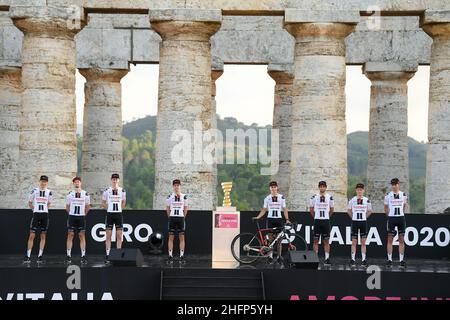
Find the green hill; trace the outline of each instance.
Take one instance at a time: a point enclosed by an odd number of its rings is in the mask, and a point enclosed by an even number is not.
[[[152,208],[152,201],[154,186],[154,151],[156,120],[156,116],[148,116],[141,119],[124,124],[123,131],[124,167],[125,185],[129,206],[136,209]],[[234,185],[232,192],[233,203],[241,210],[256,210],[260,208],[264,197],[268,192],[267,186],[271,176],[260,176],[261,164],[239,164],[233,165],[219,164],[218,169],[218,182],[233,181]],[[410,190],[411,212],[424,212],[424,201],[426,144],[418,142],[409,137]],[[348,135],[348,164],[349,174],[348,179],[349,185],[348,196],[353,195],[353,186],[360,181],[366,182],[368,138],[368,132],[355,132]],[[225,135],[225,129],[243,129],[241,130],[264,128],[270,129],[270,126],[260,127],[256,124],[246,125],[231,117],[222,119],[218,117],[218,128]],[[81,162],[81,140],[79,137],[78,146],[78,161]],[[221,187],[217,186],[219,197],[220,204],[223,198]],[[270,130],[268,139],[270,143]]]
[[[348,134],[347,138],[348,146],[348,166],[349,174],[358,176],[366,174],[367,168],[368,146],[368,132],[363,132],[360,131]],[[410,169],[410,179],[415,180],[425,178],[426,162],[426,145],[408,137]]]

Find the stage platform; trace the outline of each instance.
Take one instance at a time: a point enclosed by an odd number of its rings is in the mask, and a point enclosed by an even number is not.
[[[143,268],[169,269],[242,269],[273,270],[284,269],[284,266],[276,262],[269,264],[265,259],[261,259],[258,263],[250,265],[241,265],[238,263],[212,264],[210,255],[186,255],[185,263],[179,263],[178,257],[174,255],[174,263],[168,264],[166,255],[144,255],[144,261]],[[368,265],[377,265],[382,271],[391,272],[416,272],[439,273],[450,273],[450,260],[412,259],[406,260],[407,264],[407,268],[400,268],[398,260],[394,260],[392,268],[386,268],[386,260],[380,259],[368,259]],[[22,264],[23,256],[17,255],[0,255],[0,268],[56,268],[67,267],[65,255],[45,255],[45,264],[37,264],[37,256],[32,256],[32,263],[28,264]],[[332,262],[332,266],[324,266],[322,257],[320,260],[318,271],[366,271],[366,268],[361,266],[361,262],[358,258],[356,267],[349,266],[349,257],[331,257]],[[95,255],[93,256],[86,256],[89,264],[81,265],[79,256],[75,255],[72,258],[72,265],[78,265],[83,268],[105,268],[114,267],[110,264],[104,264],[104,256]]]
[[[22,262],[23,257],[18,255],[0,255],[0,298],[14,300],[38,298],[45,299],[83,300],[88,299],[167,299],[187,300],[198,299],[269,300],[273,299],[290,300],[313,300],[317,299],[336,300],[400,299],[405,300],[450,300],[450,260],[423,260],[415,259],[407,260],[407,269],[401,269],[395,260],[393,268],[386,268],[384,259],[369,259],[369,266],[378,266],[380,271],[375,274],[358,265],[354,268],[349,266],[347,257],[332,257],[332,266],[324,268],[322,260],[317,270],[285,268],[277,263],[272,264],[262,261],[255,265],[233,266],[214,268],[209,255],[186,255],[186,263],[181,264],[176,259],[173,264],[167,264],[165,255],[152,256],[145,255],[144,265],[140,267],[118,267],[104,264],[103,257],[98,255],[88,256],[88,265],[79,265],[79,256],[74,255],[71,268],[65,265],[65,255],[49,255],[45,257],[46,263],[37,265],[35,256],[32,256],[32,263],[26,266]],[[69,283],[74,276],[79,276],[79,286],[71,287]]]
[[[36,240],[31,263],[28,267],[22,263],[31,215],[30,210],[0,209],[0,224],[6,226],[0,236],[0,299],[62,299],[66,300],[117,299],[164,300],[168,299],[189,300],[196,299],[299,300],[396,299],[410,300],[419,299],[450,299],[450,215],[408,214],[405,237],[407,268],[401,269],[396,259],[391,269],[385,268],[386,246],[386,216],[380,212],[370,217],[370,228],[368,232],[368,270],[360,266],[352,268],[348,265],[351,241],[350,222],[346,213],[335,213],[331,221],[330,239],[332,267],[324,267],[322,263],[316,270],[291,269],[275,264],[270,265],[262,260],[258,264],[249,266],[227,265],[215,265],[211,264],[212,242],[212,211],[191,211],[186,225],[187,261],[181,266],[176,260],[173,265],[166,265],[166,255],[154,256],[149,255],[149,237],[154,232],[161,232],[166,239],[167,215],[163,210],[124,210],[124,248],[139,248],[145,255],[144,267],[128,267],[106,266],[103,262],[105,234],[105,211],[91,210],[87,218],[86,236],[89,263],[79,269],[79,249],[78,238],[74,241],[73,264],[69,267],[64,263],[67,232],[67,214],[62,210],[51,210],[51,219],[45,251],[46,264],[37,266],[36,259],[38,240]],[[306,239],[311,250],[313,221],[308,212],[290,212],[290,216],[297,224],[296,232]],[[247,211],[240,214],[240,232],[256,232],[256,227],[252,218],[258,213]],[[394,258],[398,258],[398,247],[394,242]],[[165,241],[162,251],[167,252]],[[323,251],[319,255],[323,261]],[[359,247],[357,256],[360,260]]]

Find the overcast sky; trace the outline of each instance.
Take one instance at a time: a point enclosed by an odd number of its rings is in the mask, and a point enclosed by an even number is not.
[[[217,86],[217,112],[222,118],[231,116],[246,124],[257,123],[261,125],[271,124],[273,113],[273,98],[275,82],[267,75],[267,66],[257,65],[226,65],[224,73],[216,82]],[[131,67],[131,71],[122,80],[122,107],[123,121],[127,122],[150,115],[156,115],[157,111],[158,65],[139,65]],[[348,133],[356,131],[368,131],[369,123],[370,82],[361,72],[361,66],[348,66],[347,71],[346,96],[347,100],[346,109],[347,129]],[[427,120],[429,80],[429,67],[419,67],[418,71],[408,83],[408,116],[409,122],[408,135],[419,141],[427,141]],[[77,84],[76,88],[77,102],[77,123],[82,124],[84,100],[84,77],[77,72]]]

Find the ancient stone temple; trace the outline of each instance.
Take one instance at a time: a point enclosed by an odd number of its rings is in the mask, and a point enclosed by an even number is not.
[[[130,63],[159,63],[159,84],[156,145],[154,209],[162,209],[172,178],[182,179],[192,209],[212,210],[216,203],[217,168],[214,163],[199,162],[173,163],[170,159],[175,142],[172,138],[174,131],[180,129],[192,134],[198,125],[204,131],[216,128],[215,81],[223,74],[223,64],[267,64],[268,74],[275,80],[273,125],[279,132],[279,170],[274,176],[280,183],[281,192],[287,194],[290,210],[305,210],[319,180],[326,180],[335,197],[337,211],[345,211],[347,199],[347,152],[345,100],[346,65],[361,65],[363,72],[371,82],[368,181],[367,190],[377,211],[382,211],[384,194],[389,187],[390,178],[397,175],[403,183],[402,188],[408,194],[409,182],[407,130],[408,126],[407,83],[421,65],[430,65],[430,90],[428,123],[429,137],[426,174],[426,213],[442,213],[450,204],[450,2],[442,0],[358,0],[348,1],[272,0],[256,1],[220,0],[0,0],[0,174],[3,179],[0,189],[0,206],[8,208],[24,208],[26,194],[44,172],[49,176],[56,200],[56,207],[63,207],[65,195],[77,170],[76,143],[75,73],[77,68],[86,79],[81,170],[85,188],[92,193],[93,203],[99,205],[102,188],[108,185],[111,171],[122,173],[121,113],[121,80],[128,72]]]

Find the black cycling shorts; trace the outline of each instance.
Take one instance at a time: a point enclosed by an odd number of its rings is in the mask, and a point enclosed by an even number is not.
[[[107,212],[105,222],[105,228],[108,229],[112,229],[115,224],[116,229],[123,229],[123,217],[121,212],[117,212],[111,213],[112,212]]]
[[[282,228],[283,226],[283,219],[281,218],[267,218],[266,221],[266,227],[267,229],[276,228]]]
[[[32,219],[30,225],[30,230],[31,232],[35,232],[39,231],[44,233],[47,232],[49,225],[49,218],[48,213],[33,213]]]
[[[406,221],[404,216],[399,216],[401,217],[388,217],[387,224],[387,230],[389,235],[391,235],[395,236],[396,234],[395,228],[397,227],[398,233],[401,235],[405,233],[406,225]]]
[[[168,230],[169,234],[174,234],[176,233],[181,234],[179,233],[184,234],[185,232],[185,218],[183,217],[175,217],[171,216],[173,217],[169,217],[168,226]]]
[[[352,239],[357,239],[358,237],[358,231],[359,233],[361,238],[366,238],[367,236],[368,228],[367,221],[361,221],[353,220],[351,226],[351,235]]]
[[[317,240],[322,236],[322,240],[328,240],[330,236],[330,232],[331,228],[329,219],[315,219],[314,222],[314,239]]]
[[[86,229],[86,221],[85,216],[79,216],[69,215],[67,222],[67,227],[68,231],[73,232],[84,232]]]

